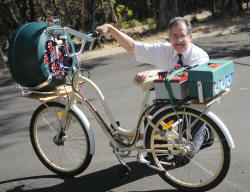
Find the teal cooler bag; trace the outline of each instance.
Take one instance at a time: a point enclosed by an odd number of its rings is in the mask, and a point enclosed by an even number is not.
[[[189,70],[188,75],[188,86],[190,91],[189,93],[190,97],[195,98],[199,98],[199,93],[198,89],[200,88],[201,89],[200,85],[202,85],[202,90],[203,96],[205,99],[209,97],[213,97],[220,93],[227,88],[231,86],[233,82],[233,78],[234,68],[233,61],[229,60],[210,60],[208,62],[193,68]]]
[[[71,74],[72,68],[76,62],[74,60],[66,55],[66,49],[62,43],[62,40],[58,40],[58,35],[65,35],[59,26],[53,24],[48,26],[53,28],[53,30],[47,30],[48,25],[44,22],[32,22],[20,26],[16,30],[12,38],[9,50],[9,56],[8,54],[9,62],[9,68],[12,75],[13,79],[21,85],[29,88],[41,91],[45,91],[54,89],[57,86],[64,84],[67,75]],[[67,39],[66,44],[71,54],[75,51],[74,46],[70,37],[66,32]],[[61,43],[57,42],[61,41]]]

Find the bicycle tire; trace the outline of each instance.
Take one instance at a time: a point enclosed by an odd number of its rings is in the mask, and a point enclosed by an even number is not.
[[[70,124],[68,131],[63,139],[62,137],[60,144],[54,140],[59,123],[59,119],[63,112],[65,105],[57,102],[48,102],[39,106],[35,111],[32,116],[30,124],[30,137],[33,148],[36,154],[39,159],[48,169],[57,174],[63,176],[74,176],[79,174],[85,170],[91,162],[92,156],[90,152],[90,144],[88,135],[84,126],[77,114],[70,110],[68,115],[67,120]]]
[[[219,185],[225,177],[229,169],[231,156],[229,147],[226,139],[222,132],[213,120],[199,111],[190,108],[180,109],[169,108],[161,112],[152,119],[157,128],[162,129],[162,122],[167,123],[171,120],[177,121],[177,117],[185,119],[177,126],[176,131],[179,134],[182,127],[184,141],[180,142],[187,146],[192,144],[191,139],[188,139],[183,125],[189,126],[196,118],[198,123],[204,123],[211,133],[212,137],[207,139],[211,143],[204,143],[205,139],[202,144],[204,146],[193,156],[188,153],[184,155],[179,154],[177,155],[165,155],[167,154],[153,152],[148,154],[149,160],[156,166],[165,171],[159,173],[160,177],[175,188],[186,191],[207,191]],[[162,145],[163,149],[171,150],[176,149],[163,144],[170,144],[175,141],[168,140],[164,138],[159,139],[158,130],[154,129],[148,124],[146,135],[146,147],[149,149],[160,149]],[[192,127],[194,130],[198,125],[196,123]],[[190,118],[188,123],[186,117]],[[165,133],[168,134],[168,129]]]

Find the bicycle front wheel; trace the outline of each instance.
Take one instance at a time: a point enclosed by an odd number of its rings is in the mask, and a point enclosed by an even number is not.
[[[59,175],[64,176],[73,176],[79,174],[87,168],[92,158],[90,151],[90,144],[88,135],[84,126],[80,119],[74,111],[70,110],[66,119],[63,125],[63,129],[61,132],[58,140],[55,139],[59,126],[59,122],[64,112],[65,105],[55,102],[48,102],[48,103],[40,105],[33,114],[30,125],[30,137],[33,148],[40,161],[49,169],[53,172]]]
[[[230,163],[230,149],[226,140],[222,132],[213,120],[199,111],[190,108],[174,109],[170,108],[158,114],[152,121],[156,125],[155,129],[149,126],[146,133],[146,147],[149,149],[153,149],[158,152],[149,153],[149,159],[158,167],[163,170],[160,176],[171,185],[179,189],[187,191],[207,191],[217,186],[225,177],[228,171]],[[160,150],[164,150],[166,152],[161,152]],[[171,128],[170,125],[174,125]]]

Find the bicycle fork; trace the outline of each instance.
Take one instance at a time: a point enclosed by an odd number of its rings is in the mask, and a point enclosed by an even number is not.
[[[66,106],[63,112],[57,112],[56,117],[59,119],[57,119],[59,123],[57,132],[54,138],[55,143],[58,144],[63,144],[63,143],[67,137],[67,132],[69,128],[72,118],[72,116],[70,116],[68,111],[70,110],[70,105],[66,105]],[[66,119],[66,124],[65,122]]]

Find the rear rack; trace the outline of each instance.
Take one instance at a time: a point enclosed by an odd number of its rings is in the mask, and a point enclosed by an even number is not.
[[[200,100],[197,98],[187,98],[183,100],[175,100],[175,101],[178,105],[179,106],[189,106],[193,108],[208,108],[216,102],[222,96],[226,95],[230,90],[230,88],[227,88],[220,93],[213,97],[205,99],[201,104]],[[168,99],[156,99],[155,101],[156,103],[165,104],[170,104],[170,100]]]
[[[222,92],[215,96],[206,100],[206,101],[203,102],[205,103],[199,103],[199,100],[195,99],[197,100],[190,101],[192,102],[188,105],[191,107],[196,108],[207,108],[214,104],[220,97],[226,95],[230,90],[230,88],[226,88],[226,89],[222,91]]]

